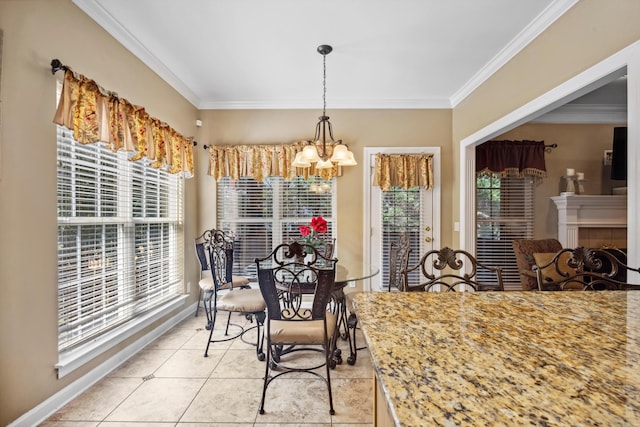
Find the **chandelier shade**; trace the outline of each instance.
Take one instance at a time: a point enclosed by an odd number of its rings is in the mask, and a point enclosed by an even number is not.
[[[310,167],[313,162],[316,169],[325,169],[334,167],[335,165],[342,166],[355,166],[357,163],[353,154],[341,140],[336,141],[333,136],[332,125],[326,113],[326,56],[334,49],[328,45],[321,45],[316,49],[323,57],[323,111],[316,126],[314,138],[312,141],[308,141],[301,152],[297,153],[294,161],[293,166],[298,167]]]

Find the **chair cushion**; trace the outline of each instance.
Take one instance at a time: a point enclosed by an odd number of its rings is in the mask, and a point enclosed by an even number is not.
[[[219,289],[230,289],[232,284],[234,287],[240,287],[248,285],[250,283],[249,279],[243,276],[238,276],[232,275],[232,283],[226,283],[222,285]],[[199,281],[199,285],[202,290],[207,291],[213,290],[213,277],[209,274],[203,278]]]
[[[270,335],[271,343],[302,344],[315,344],[324,342],[324,326],[322,320],[270,320]],[[333,334],[335,330],[337,322],[336,316],[330,312],[326,312],[327,332],[330,338]]]
[[[260,289],[238,289],[225,294],[218,299],[217,308],[220,310],[235,312],[253,313],[265,310],[266,304],[264,300]]]
[[[542,273],[545,281],[552,282],[559,282],[566,278],[557,272],[554,264],[552,264],[542,269]],[[558,259],[557,262],[558,269],[562,272],[571,275],[575,275],[577,271],[566,264],[570,256],[570,252],[563,252]],[[543,266],[552,261],[556,253],[532,253],[537,266]]]

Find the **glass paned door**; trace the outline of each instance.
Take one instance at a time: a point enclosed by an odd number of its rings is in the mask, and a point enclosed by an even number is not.
[[[370,263],[380,267],[380,274],[371,279],[371,291],[389,291],[389,259],[390,245],[405,233],[409,235],[411,246],[411,253],[409,259],[409,265],[415,264],[424,253],[440,245],[439,241],[439,224],[438,215],[434,215],[439,206],[439,162],[434,168],[434,189],[426,190],[422,187],[415,187],[408,189],[394,187],[387,191],[381,191],[379,187],[370,185],[370,209],[371,241],[369,257]],[[370,174],[373,176],[373,166]]]

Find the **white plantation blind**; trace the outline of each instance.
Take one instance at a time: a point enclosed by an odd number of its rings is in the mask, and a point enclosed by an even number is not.
[[[280,177],[269,177],[261,183],[249,177],[243,177],[235,182],[224,176],[217,183],[217,228],[235,233],[234,274],[255,277],[255,258],[266,257],[275,246],[301,238],[297,225],[309,225],[311,218],[315,216],[321,216],[327,220],[328,232],[323,236],[332,237],[336,228],[335,179],[329,181],[317,180],[306,180],[300,177],[287,181]],[[319,187],[324,184],[324,192],[309,191],[314,182]]]
[[[495,177],[482,175],[476,178],[477,228],[477,242],[476,258],[485,265],[502,267],[505,289],[520,289],[520,279],[512,246],[512,241],[516,239],[533,237],[534,221],[534,180],[530,176],[522,178],[514,177]],[[487,275],[479,271],[478,278],[490,284],[489,278],[482,278]]]
[[[72,349],[182,294],[183,284],[183,178],[146,166],[142,162],[128,162],[126,153],[113,153],[102,144],[81,145],[73,140],[71,131],[58,125],[57,136],[58,281],[58,302],[59,352]]]

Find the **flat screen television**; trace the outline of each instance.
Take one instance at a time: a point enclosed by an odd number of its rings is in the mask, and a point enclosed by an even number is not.
[[[614,130],[612,154],[611,173],[611,180],[627,180],[627,127],[615,127]]]

